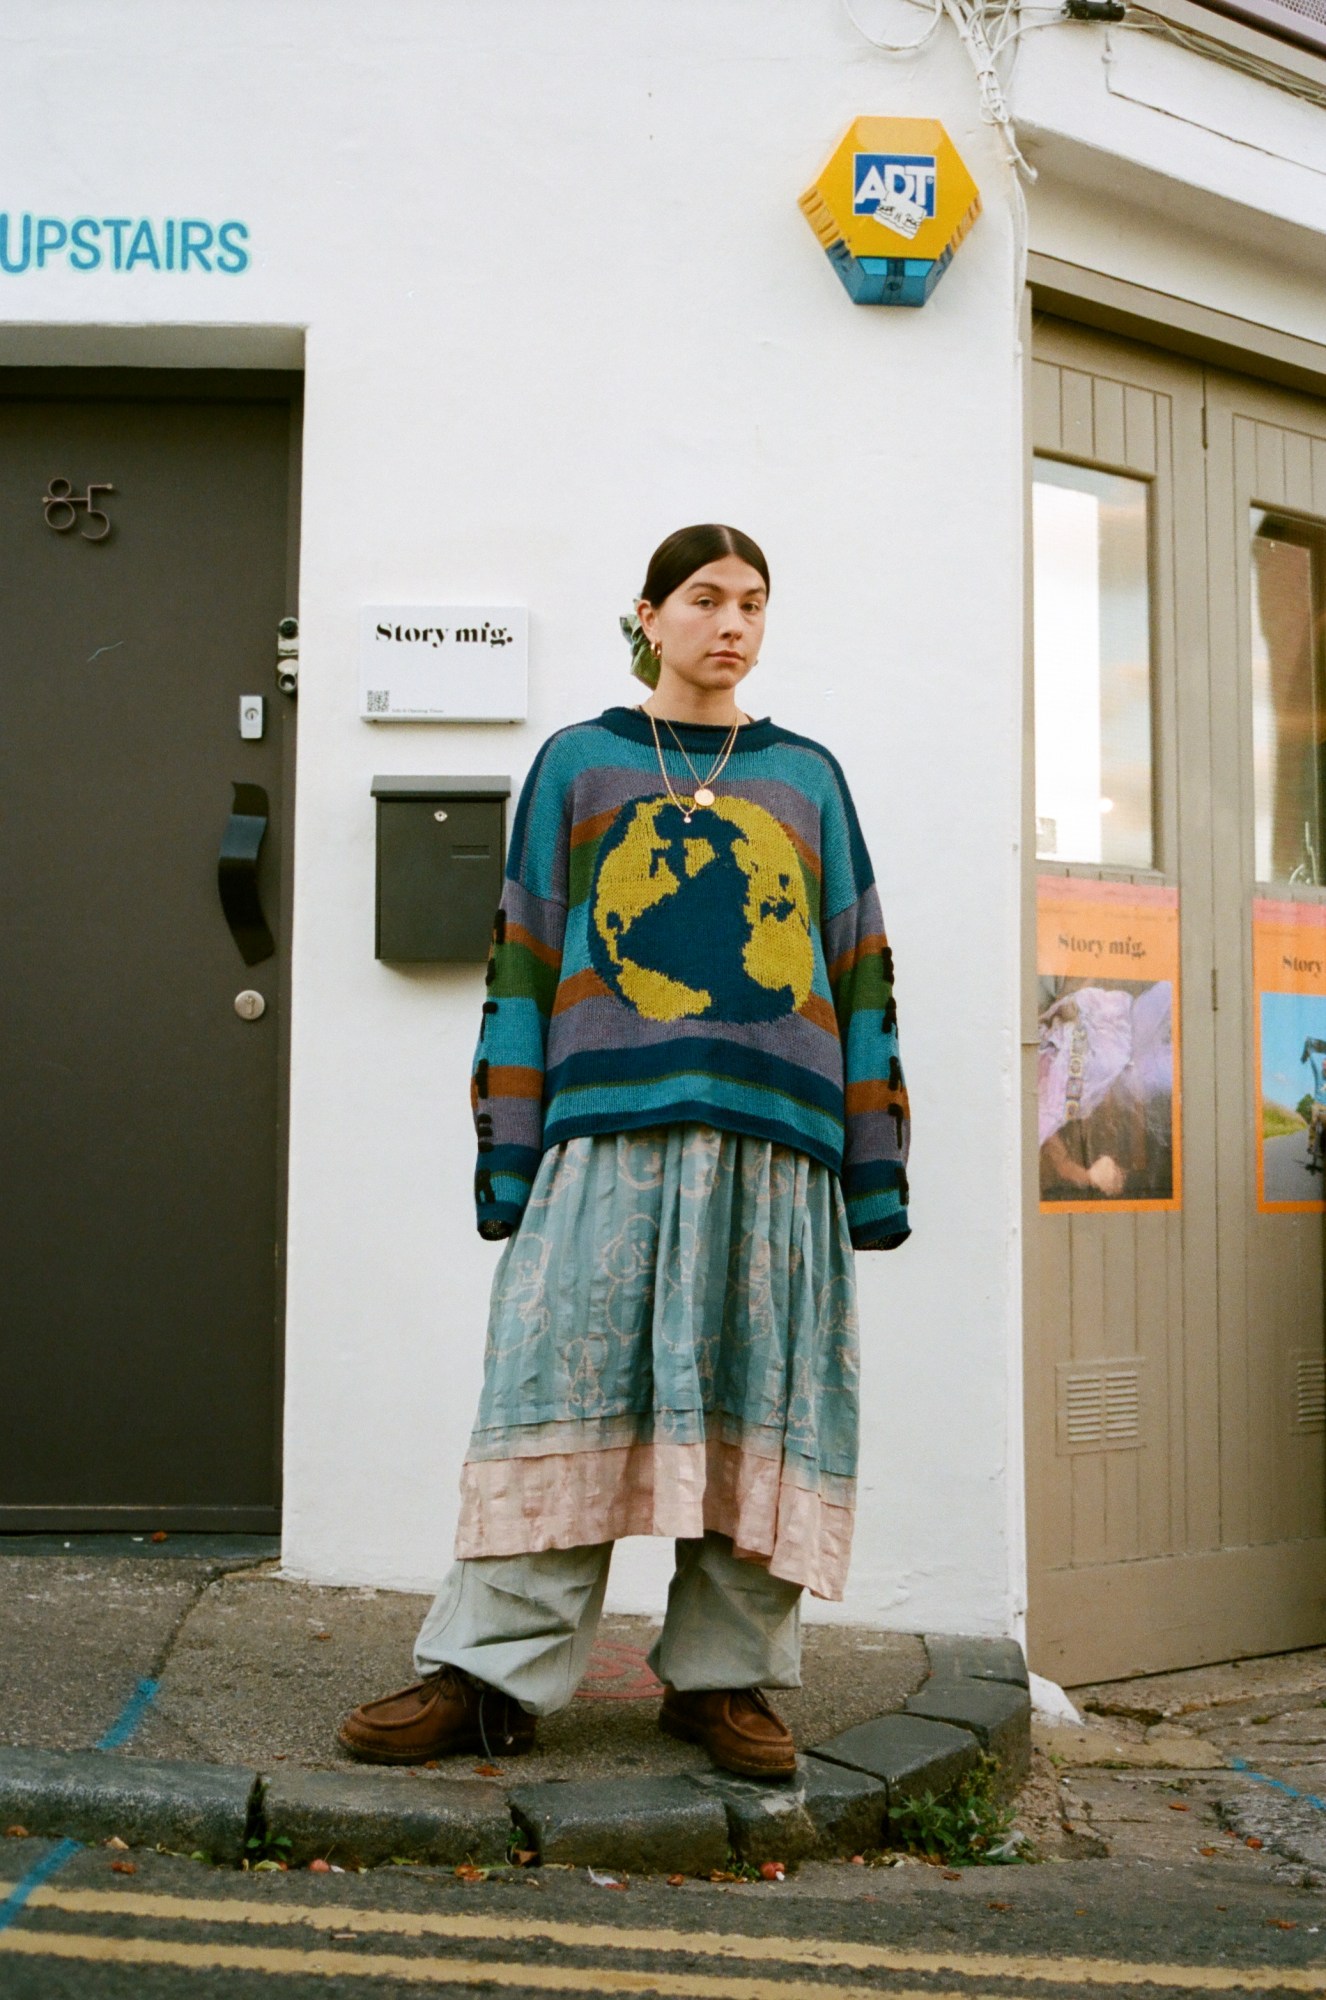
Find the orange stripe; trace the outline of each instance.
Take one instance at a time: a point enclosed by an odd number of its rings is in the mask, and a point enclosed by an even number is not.
[[[537,1068],[511,1065],[490,1066],[488,1072],[488,1097],[541,1098],[543,1086],[543,1072]]]
[[[861,940],[853,947],[842,954],[828,966],[829,978],[834,981],[851,969],[862,959],[871,953],[879,953],[887,948],[887,939],[883,933],[875,933]]]
[[[845,1109],[849,1116],[869,1111],[887,1111],[896,1106],[906,1114],[909,1108],[906,1090],[895,1088],[880,1080],[864,1080],[847,1086],[845,1093]]]
[[[798,1010],[799,1014],[812,1024],[837,1037],[838,1033],[837,1018],[832,1004],[821,996],[812,992]]]
[[[576,847],[598,837],[611,823],[616,816],[618,808],[609,808],[574,825],[571,831],[570,840],[571,847]]]
[[[508,923],[505,932],[505,941],[523,946],[544,963],[555,968],[560,963],[560,954],[553,948],[545,944],[524,927],[513,923]]]
[[[554,1016],[568,1010],[582,1001],[591,998],[609,994],[610,990],[598,973],[590,967],[564,978],[558,986],[553,1007]]]
[[[820,857],[808,843],[789,825],[780,821],[778,823],[791,842],[800,859],[805,863],[817,881],[822,877],[822,866]]]

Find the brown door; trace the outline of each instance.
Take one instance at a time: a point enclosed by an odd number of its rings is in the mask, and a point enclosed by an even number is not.
[[[1326,1497],[1322,1445],[1322,1213],[1262,1212],[1253,915],[1273,895],[1315,910],[1322,902],[1322,607],[1326,605],[1326,409],[1141,347],[1045,320],[1036,329],[1032,420],[1035,864],[1042,923],[1027,926],[1036,1064],[1026,1111],[1039,1151],[1030,1197],[1027,1380],[1031,1660],[1036,1669],[1068,1684],[1298,1646],[1326,1640]],[[1307,1196],[1319,1194],[1306,1172],[1311,1120],[1292,1108],[1307,1079],[1295,1051],[1289,1104],[1273,1107]],[[1279,796],[1261,799],[1278,728],[1283,739]],[[1292,713],[1275,715],[1271,689],[1293,683]],[[1267,624],[1290,667],[1266,666]],[[1142,950],[1148,922],[1164,948]]]
[[[5,1529],[271,1527],[279,1520],[279,1319],[288,858],[294,707],[275,687],[276,627],[290,604],[293,391],[288,379],[50,373],[0,384],[0,890],[7,978],[0,1056],[2,1441],[0,1445],[0,1523]],[[247,965],[218,896],[218,860],[239,785],[250,825],[231,829],[233,849],[252,848],[265,795],[267,821],[254,885],[275,949]],[[241,740],[240,697],[259,695],[266,706],[262,739]],[[258,1019],[243,1018],[235,1001],[247,989],[266,1002]],[[242,856],[231,875],[244,899]]]

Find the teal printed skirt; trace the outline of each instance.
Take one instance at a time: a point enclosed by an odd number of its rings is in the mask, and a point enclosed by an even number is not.
[[[827,1599],[842,1598],[850,1552],[858,1446],[858,1323],[854,1263],[840,1181],[828,1167],[787,1146],[694,1123],[570,1139],[545,1151],[522,1222],[500,1254],[492,1288],[482,1397],[463,1473],[458,1558],[511,1555],[644,1535],[690,1538],[711,1530],[730,1537],[738,1554]]]

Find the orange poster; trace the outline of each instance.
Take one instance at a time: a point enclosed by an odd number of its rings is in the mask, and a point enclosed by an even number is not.
[[[1178,894],[1170,888],[1041,876],[1037,895],[1038,1089],[1041,1209],[1046,1213],[1177,1209],[1181,1202]]]
[[[1253,905],[1254,995],[1258,1209],[1264,1213],[1326,1211],[1326,907],[1310,903],[1256,899]]]

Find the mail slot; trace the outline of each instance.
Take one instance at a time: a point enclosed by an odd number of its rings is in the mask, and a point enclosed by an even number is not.
[[[376,957],[383,961],[481,963],[486,960],[494,917],[501,901],[505,847],[505,810],[511,787],[508,777],[382,777],[374,778],[372,791],[377,803]]]

